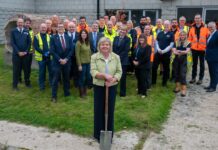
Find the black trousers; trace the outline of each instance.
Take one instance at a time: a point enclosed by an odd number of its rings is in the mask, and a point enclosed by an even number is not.
[[[30,83],[30,79],[31,71],[32,59],[33,55],[34,54],[30,53],[26,55],[28,58],[28,64],[27,62],[28,68],[28,80],[27,78],[28,81],[25,80],[26,85],[29,85]],[[24,70],[24,66],[22,64],[21,69],[19,76],[19,80],[21,83],[22,79],[22,70]]]
[[[100,132],[101,130],[105,130],[105,114],[104,116],[105,110],[105,95],[106,87],[105,87],[94,85],[94,138],[96,138],[99,142],[100,138]],[[108,131],[112,131],[113,134],[114,130],[114,115],[115,103],[117,86],[116,85],[114,86],[109,87],[108,107]]]
[[[152,68],[152,84],[156,84],[157,76],[157,72],[159,64],[162,63],[163,67],[162,85],[166,85],[169,78],[170,68],[170,58],[169,54],[164,54],[162,55],[158,53],[155,54],[153,65]]]
[[[209,72],[210,78],[210,85],[209,86],[214,89],[216,89],[218,82],[218,62],[213,62],[207,61],[208,63]]]
[[[13,71],[13,83],[12,83],[14,88],[16,88],[17,87],[21,72],[22,67],[24,71],[24,76],[25,84],[28,85],[30,84],[29,77],[30,77],[29,72],[29,66],[28,68],[29,59],[28,55],[23,56],[21,57],[17,55],[14,55],[13,53],[12,57]]]
[[[52,98],[57,98],[57,94],[58,84],[60,77],[60,75],[62,75],[63,87],[64,91],[64,95],[66,96],[70,95],[69,88],[70,90],[70,63],[68,63],[64,65],[52,65],[53,74],[52,85]]]
[[[127,69],[128,66],[126,65],[122,65],[122,74],[120,82],[120,96],[126,96],[126,83]]]
[[[192,56],[193,60],[192,71],[192,79],[195,79],[197,75],[197,70],[198,60],[200,60],[200,67],[199,80],[202,80],[204,76],[205,64],[204,65],[205,55],[205,51],[201,51],[193,50],[192,48]]]
[[[135,68],[135,73],[137,81],[138,94],[146,95],[147,89],[149,85],[149,80],[148,82],[149,78],[150,70],[145,68]]]
[[[182,85],[186,85],[186,81],[187,65],[187,55],[182,55],[184,56],[176,56],[174,60],[173,66],[175,75],[175,80],[176,82],[180,82]]]
[[[28,66],[28,70],[29,74],[28,72],[29,77],[28,77],[30,80],[31,70],[32,62],[33,54],[31,53],[27,56],[29,57]]]

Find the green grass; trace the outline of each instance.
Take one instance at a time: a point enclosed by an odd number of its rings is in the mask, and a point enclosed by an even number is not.
[[[33,69],[31,76],[31,81],[33,86],[31,89],[27,88],[22,84],[19,85],[20,91],[17,92],[12,90],[11,86],[12,78],[12,68],[3,63],[3,45],[0,48],[0,120],[6,120],[38,126],[44,126],[52,129],[78,134],[78,135],[91,137],[93,130],[93,95],[92,90],[88,90],[88,95],[86,99],[80,99],[77,90],[73,88],[71,91],[72,96],[65,98],[63,95],[62,87],[59,88],[58,102],[55,104],[50,102],[51,90],[47,87],[45,92],[40,92],[37,83],[38,71]],[[124,129],[142,131],[153,131],[157,132],[160,131],[162,123],[166,120],[168,114],[175,96],[172,91],[174,85],[170,83],[168,88],[163,88],[160,86],[160,82],[148,92],[148,98],[142,99],[136,95],[136,80],[134,76],[128,76],[127,85],[127,98],[122,99],[117,95],[115,114],[115,131],[119,131]]]

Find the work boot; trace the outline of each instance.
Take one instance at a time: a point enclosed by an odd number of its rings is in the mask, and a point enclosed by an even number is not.
[[[174,93],[176,93],[180,92],[180,83],[178,82],[176,82],[176,86],[174,90]]]
[[[186,95],[187,88],[186,85],[182,85],[181,88],[181,96],[183,97],[187,96]]]
[[[199,85],[203,84],[202,83],[202,80],[198,80],[196,84]]]
[[[191,81],[188,83],[193,84],[197,81],[195,79],[191,79],[193,80],[189,80]]]

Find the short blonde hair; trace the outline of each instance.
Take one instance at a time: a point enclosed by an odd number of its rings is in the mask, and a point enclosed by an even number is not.
[[[108,42],[110,46],[110,48],[109,52],[112,52],[112,43],[109,38],[105,37],[101,37],[103,38],[99,38],[101,39],[99,40],[97,49],[100,53],[101,52],[100,49],[100,45],[105,42]]]

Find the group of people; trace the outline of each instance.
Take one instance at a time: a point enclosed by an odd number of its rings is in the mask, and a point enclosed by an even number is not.
[[[21,71],[24,70],[24,79],[26,87],[31,87],[30,78],[32,59],[33,55],[39,66],[39,76],[38,81],[40,90],[45,91],[46,71],[47,69],[49,76],[48,80],[52,90],[52,102],[57,102],[57,92],[59,83],[63,83],[64,95],[70,97],[70,80],[72,79],[75,87],[79,89],[79,93],[81,98],[85,97],[87,93],[87,88],[94,88],[94,136],[98,141],[100,138],[100,130],[104,129],[104,111],[106,88],[109,88],[108,130],[113,131],[114,113],[117,85],[120,81],[120,97],[126,97],[126,78],[128,72],[135,72],[137,83],[137,93],[144,99],[147,95],[147,89],[156,84],[159,65],[162,73],[162,86],[165,88],[170,77],[175,80],[176,86],[174,90],[175,93],[181,92],[181,96],[186,96],[186,89],[187,57],[190,52],[193,59],[191,84],[195,83],[202,84],[204,73],[205,53],[208,64],[211,81],[209,86],[204,88],[209,92],[215,92],[218,81],[218,35],[215,22],[210,22],[206,27],[202,20],[201,15],[197,14],[194,19],[194,24],[190,27],[186,26],[186,19],[184,16],[180,17],[178,23],[177,19],[167,20],[157,19],[155,26],[151,25],[151,21],[150,17],[141,17],[139,26],[134,27],[132,21],[123,22],[117,21],[115,16],[108,17],[107,15],[101,17],[93,23],[91,27],[87,24],[85,17],[80,17],[78,23],[76,17],[71,20],[65,19],[62,23],[58,16],[54,15],[51,19],[40,24],[39,33],[34,33],[31,27],[31,18],[19,18],[17,21],[17,27],[11,31],[11,43],[13,50],[12,60],[13,64],[13,89],[18,90],[18,84],[21,79]],[[197,74],[198,60],[200,60],[200,67],[199,80],[196,82]]]

